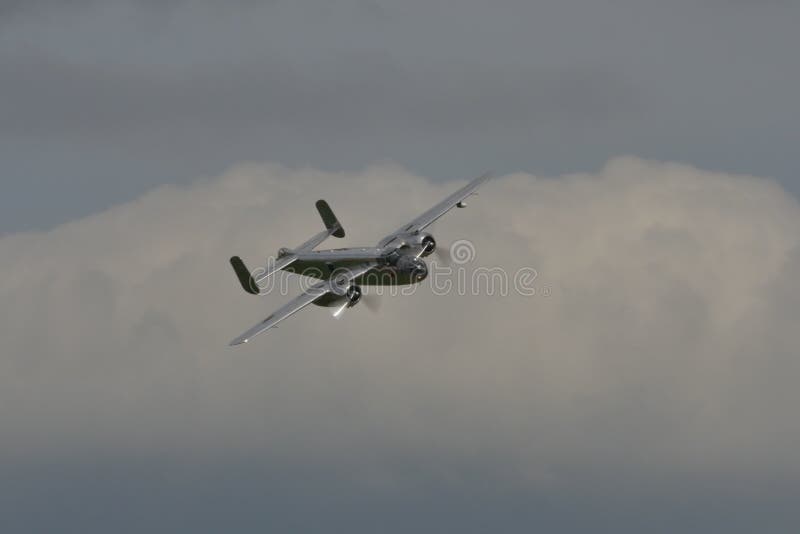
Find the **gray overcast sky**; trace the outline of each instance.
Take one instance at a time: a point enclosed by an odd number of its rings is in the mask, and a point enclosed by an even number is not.
[[[697,0],[422,1],[0,0],[0,533],[373,532],[753,533],[800,532],[800,358],[800,211],[796,156],[800,110],[800,5],[797,1]],[[385,299],[378,317],[359,306],[337,322],[315,306],[239,351],[226,343],[289,297],[247,298],[231,273],[226,258],[239,253],[253,266],[279,247],[299,243],[320,229],[312,202],[326,197],[348,229],[341,246],[370,244],[466,180],[488,168],[499,174],[472,203],[436,224],[439,243],[472,238],[478,256],[468,267],[536,268],[534,296],[436,295],[425,285],[409,297]]]
[[[800,72],[797,2],[589,0],[476,2],[347,0],[251,2],[59,1],[0,1],[0,158],[3,162],[0,232],[47,227],[134,197],[158,183],[184,183],[215,174],[244,159],[341,170],[389,160],[439,180],[467,177],[489,168],[501,173],[518,170],[548,174],[597,169],[611,157],[627,154],[689,162],[706,168],[777,177],[792,191],[799,191],[795,154],[798,136]]]

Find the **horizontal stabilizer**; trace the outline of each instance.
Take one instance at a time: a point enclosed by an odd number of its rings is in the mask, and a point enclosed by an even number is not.
[[[263,273],[259,275],[259,280],[268,277],[277,272],[287,267],[299,259],[295,254],[291,253],[272,261],[273,260],[268,261],[267,265]]]
[[[324,230],[311,238],[299,246],[294,249],[295,252],[304,251],[308,251],[312,250],[317,246],[326,240],[331,234],[331,230]]]

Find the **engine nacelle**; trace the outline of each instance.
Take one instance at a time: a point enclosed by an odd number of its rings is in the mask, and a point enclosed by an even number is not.
[[[428,274],[428,269],[426,263],[422,260],[413,256],[403,255],[397,259],[395,265],[396,269],[402,273],[408,275],[410,280],[413,282],[418,282],[424,280]]]
[[[356,285],[351,285],[346,292],[345,297],[348,301],[348,307],[354,306],[360,301],[362,296],[362,292],[360,287]]]
[[[387,247],[399,249],[409,248],[422,250],[420,255],[423,257],[427,256],[434,252],[436,248],[436,242],[432,235],[428,233],[401,233],[381,241],[378,246],[381,247]]]
[[[344,293],[340,293],[332,292],[325,295],[314,301],[314,304],[318,306],[331,308],[340,307],[345,303],[347,308],[350,308],[356,305],[361,299],[362,295],[362,291],[360,287],[355,285],[350,285]]]
[[[423,257],[427,257],[436,250],[437,245],[435,240],[432,235],[428,234],[420,234],[420,245],[423,249],[421,255]]]

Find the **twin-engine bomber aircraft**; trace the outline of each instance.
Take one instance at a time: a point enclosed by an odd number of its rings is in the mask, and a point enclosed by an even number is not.
[[[362,297],[361,285],[406,285],[422,282],[428,275],[427,264],[421,259],[436,251],[436,242],[431,234],[423,230],[454,207],[465,208],[465,199],[474,194],[477,188],[491,177],[487,173],[469,183],[409,223],[381,240],[375,248],[344,248],[318,251],[314,249],[330,236],[341,238],[346,235],[343,228],[325,200],[318,200],[316,205],[326,229],[294,249],[280,248],[276,262],[269,264],[260,277],[261,281],[280,270],[301,274],[322,280],[288,303],[230,343],[231,346],[245,343],[310,304],[337,308],[334,316],[356,305]],[[255,279],[239,257],[234,255],[230,262],[243,288],[247,293],[258,295],[261,291]]]

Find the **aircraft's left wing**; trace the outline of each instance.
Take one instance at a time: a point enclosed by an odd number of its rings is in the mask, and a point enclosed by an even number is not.
[[[283,320],[289,317],[328,293],[335,292],[341,294],[346,290],[352,280],[364,274],[376,266],[377,262],[368,262],[348,269],[344,269],[331,279],[320,282],[312,286],[299,296],[277,310],[261,322],[229,343],[232,346],[246,343],[255,336],[273,327]]]

